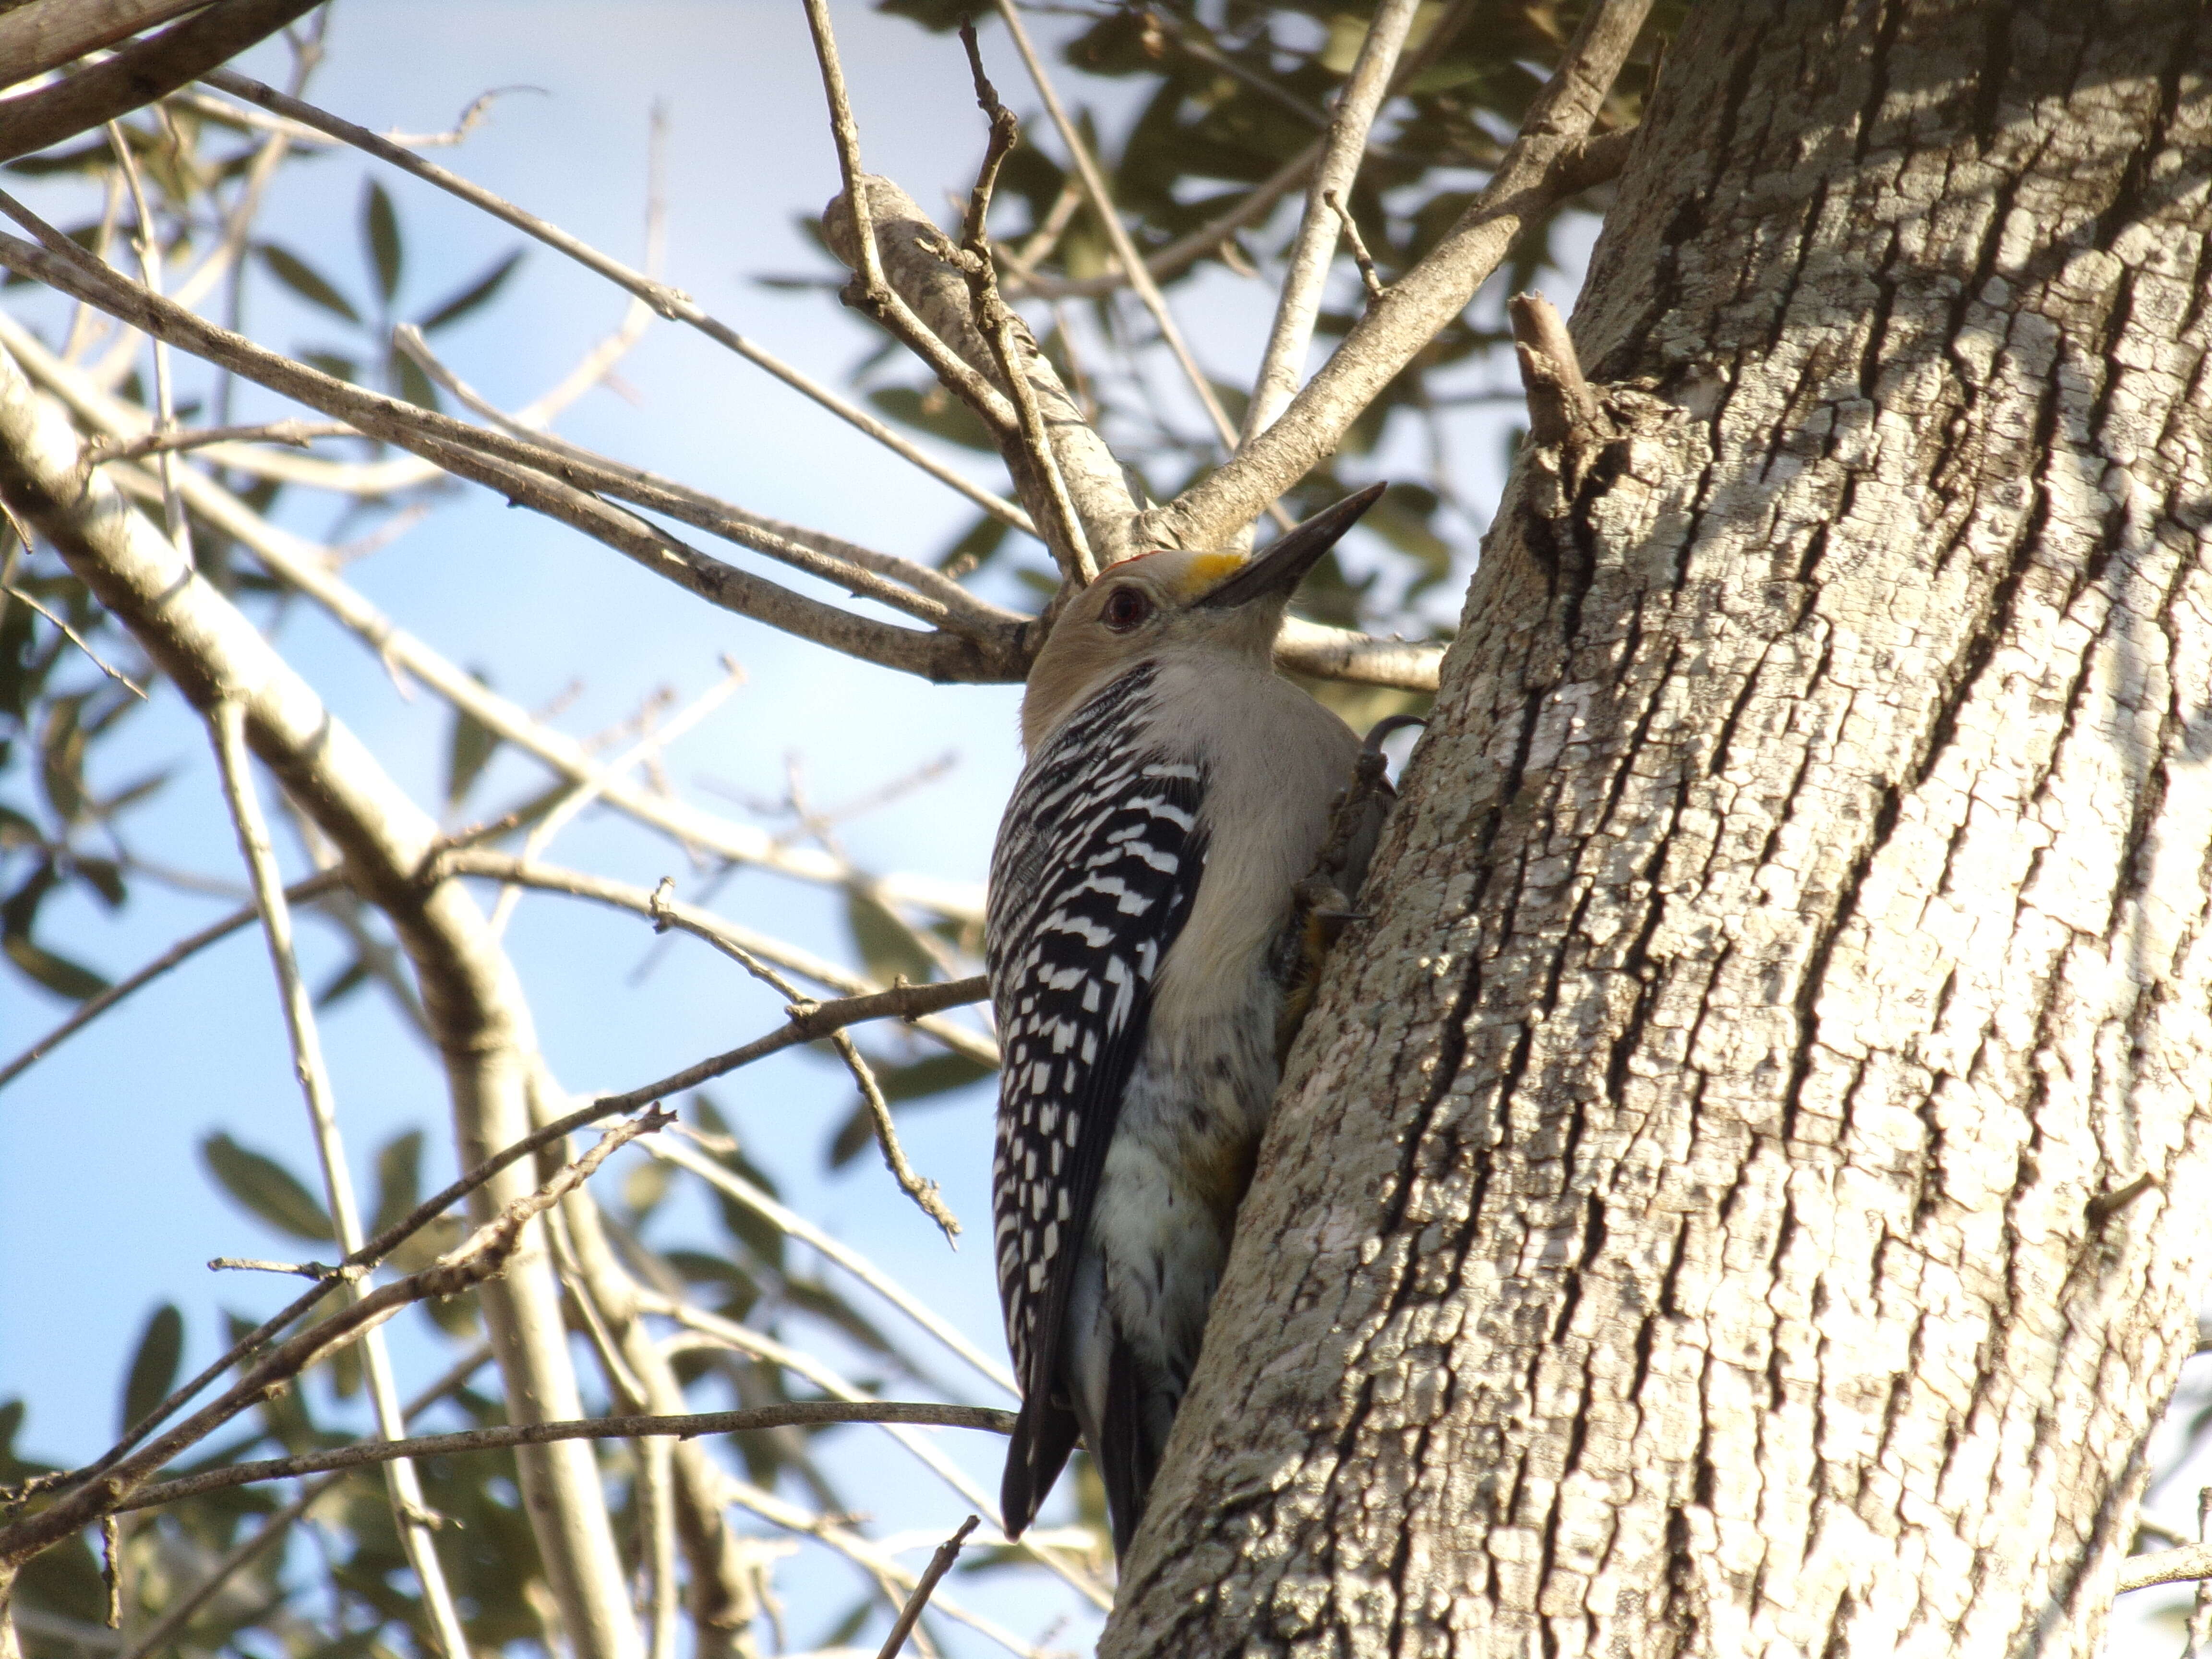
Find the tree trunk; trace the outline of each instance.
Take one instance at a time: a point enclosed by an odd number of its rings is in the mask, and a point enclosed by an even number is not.
[[[2144,1443],[2190,1351],[2208,1241],[2206,1093],[2212,1091],[2212,20],[2197,5],[1712,0],[1687,21],[1599,246],[1575,331],[1626,436],[1523,453],[1371,886],[1294,1060],[1195,1379],[1103,1654],[2090,1655],[2144,1479]]]

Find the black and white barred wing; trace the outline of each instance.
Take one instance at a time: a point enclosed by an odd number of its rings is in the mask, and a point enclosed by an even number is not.
[[[1143,1047],[1152,981],[1188,916],[1204,869],[1205,850],[1197,816],[1205,783],[1197,768],[1146,751],[1139,742],[1153,675],[1143,666],[1109,687],[1069,720],[1026,770],[1003,823],[993,863],[986,948],[1003,1060],[994,1170],[995,1250],[1000,1287],[1027,1417],[1056,1386],[1059,1346],[1073,1274],[1122,1095]]]

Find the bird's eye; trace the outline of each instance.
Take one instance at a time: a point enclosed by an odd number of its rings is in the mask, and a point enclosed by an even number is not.
[[[1107,598],[1102,615],[1107,627],[1119,634],[1132,631],[1146,621],[1152,612],[1152,603],[1143,592],[1133,586],[1123,586],[1115,589]]]

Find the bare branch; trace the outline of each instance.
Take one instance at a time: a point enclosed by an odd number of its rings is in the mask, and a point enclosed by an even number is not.
[[[449,1297],[485,1283],[507,1268],[527,1224],[586,1179],[621,1146],[672,1121],[669,1114],[652,1111],[615,1129],[542,1187],[515,1200],[457,1247],[428,1267],[381,1286],[284,1341],[252,1367],[225,1394],[94,1480],[86,1480],[48,1508],[0,1529],[0,1570],[15,1566],[98,1517],[131,1508],[154,1473],[221,1425],[278,1393],[313,1365],[418,1301]],[[357,1449],[355,1462],[378,1462],[420,1455],[416,1442],[402,1440]],[[516,1425],[511,1445],[543,1444],[580,1436],[557,1433],[538,1442],[526,1438],[530,1425]]]
[[[1145,261],[1145,268],[1157,282],[1170,280],[1213,253],[1238,232],[1264,221],[1284,198],[1304,182],[1322,153],[1318,140],[1240,197],[1236,205],[1193,231],[1165,245]],[[1109,272],[1087,278],[1064,278],[1024,271],[1012,274],[1006,285],[1009,293],[1054,300],[1101,297],[1129,285],[1125,270],[1119,267]],[[1024,250],[1024,266],[1042,255],[1030,255]]]
[[[1225,445],[1234,449],[1237,436],[1208,379],[1185,342],[1164,297],[1136,247],[1114,204],[1102,170],[1064,107],[1012,0],[996,0],[1000,14],[1083,182],[1096,217],[1099,220],[1130,283],[1152,316],[1163,337]]]
[[[2212,1543],[2200,1543],[2126,1558],[2121,1562],[2115,1595],[2162,1584],[2212,1578]]]
[[[664,317],[680,321],[758,366],[939,481],[947,484],[996,517],[1026,533],[1035,533],[1028,516],[1018,507],[961,477],[877,418],[718,321],[680,290],[653,280],[483,189],[398,147],[367,130],[242,76],[225,71],[206,76],[208,83],[337,137],[483,210],[643,299]]]
[[[1350,246],[1364,290],[1370,300],[1381,299],[1384,289],[1376,264],[1359,231],[1356,220],[1338,193],[1333,190],[1325,193],[1325,202],[1340,221],[1344,235]]]
[[[209,717],[225,796],[253,890],[276,976],[296,1077],[302,1091],[324,1182],[325,1199],[340,1249],[349,1255],[362,1245],[360,1214],[337,1120],[334,1097],[307,988],[299,970],[288,902],[246,756],[243,711],[234,701],[218,701]],[[387,1493],[396,1530],[420,1587],[434,1638],[447,1659],[470,1659],[466,1638],[428,1527],[422,1518],[425,1507],[420,1479],[411,1462],[398,1459],[387,1468]],[[373,1328],[363,1333],[362,1352],[369,1395],[380,1433],[387,1442],[403,1437],[404,1418],[382,1331]],[[353,1279],[347,1289],[356,1302],[365,1293],[362,1280]]]
[[[636,487],[629,479],[592,480],[581,464],[507,434],[487,430],[359,388],[270,352],[161,300],[88,257],[2,191],[0,208],[38,232],[44,249],[0,235],[0,263],[92,303],[162,338],[428,459],[441,467],[575,528],[709,601],[836,649],[943,681],[1018,678],[1024,660],[1018,635],[988,645],[965,636],[909,629],[872,621],[801,596],[690,548],[641,518],[609,505],[565,479],[605,482],[611,493],[630,494]]]
[[[935,1553],[921,1575],[878,1652],[878,1659],[896,1659],[935,1589],[957,1558],[967,1537],[979,1525],[979,1517],[972,1513]]]
[[[972,21],[963,20],[959,33],[970,64],[977,101],[989,120],[989,139],[964,221],[962,247],[976,325],[992,348],[1000,374],[1018,410],[1026,456],[1036,473],[1048,507],[1049,544],[1065,580],[1084,586],[1097,579],[1098,566],[1059,466],[1021,348],[1023,330],[1000,294],[993,252],[986,226],[1000,167],[1018,142],[1020,129],[1015,117],[1003,105],[985,71]]]
[[[0,16],[0,86],[12,86],[57,69],[88,52],[113,45],[143,30],[170,21],[204,4],[205,0],[48,0],[46,4],[20,6]]]
[[[31,609],[58,630],[64,637],[105,675],[117,682],[142,701],[147,700],[148,693],[137,682],[104,659],[68,621],[27,592],[11,584],[0,588],[10,598]]]
[[[1488,185],[1433,250],[1392,285],[1274,422],[1228,463],[1148,517],[1151,538],[1168,546],[1209,547],[1249,520],[1334,451],[1346,431],[1380,392],[1467,303],[1504,257],[1522,226],[1564,197],[1579,173],[1564,163],[1588,166],[1590,151],[1576,143],[1586,132],[1642,27],[1650,0],[1596,0]]]
[[[88,471],[65,416],[33,392],[11,359],[0,355],[0,496],[37,528],[196,708],[232,699],[245,708],[250,743],[343,854],[352,884],[390,916],[414,963],[446,1064],[464,1159],[515,1139],[526,1121],[521,1058],[534,1048],[528,1009],[510,966],[485,933],[482,915],[455,882],[424,887],[413,874],[434,842],[434,826],[247,620],[118,495],[101,472]],[[518,1459],[527,1504],[566,1632],[580,1659],[627,1659],[636,1641],[595,1470],[586,1452],[550,1447]],[[484,1291],[483,1301],[509,1389],[509,1410],[524,1416],[574,1416],[575,1385],[560,1320],[557,1289],[544,1261],[527,1258]],[[496,1203],[518,1184],[509,1178],[486,1191]]]
[[[232,442],[273,442],[304,448],[315,440],[361,435],[349,425],[340,422],[309,422],[295,418],[266,423],[151,431],[129,441],[112,441],[89,447],[87,457],[88,465],[141,459],[150,455]]]
[[[317,1501],[343,1478],[336,1472],[307,1485],[288,1505],[264,1518],[255,1532],[235,1545],[211,1567],[199,1583],[166,1606],[160,1618],[121,1656],[121,1659],[147,1659],[167,1646],[233,1577],[280,1541],[293,1523],[301,1519]],[[410,1419],[462,1386],[492,1358],[489,1345],[479,1345],[406,1405],[404,1414]]]
[[[123,1513],[246,1485],[423,1457],[590,1439],[667,1437],[687,1439],[706,1435],[748,1432],[780,1426],[811,1426],[855,1423],[893,1423],[1011,1433],[1015,1413],[987,1407],[868,1401],[805,1401],[724,1413],[629,1416],[504,1425],[447,1434],[361,1443],[306,1455],[238,1463],[142,1488],[116,1508]]]
[[[888,179],[870,176],[866,182],[871,221],[886,279],[933,334],[977,374],[994,377],[1000,372],[995,351],[978,328],[960,250],[910,197]],[[1024,356],[1060,470],[1093,550],[1108,563],[1136,550],[1128,538],[1136,506],[1117,459],[1089,423],[1047,361],[1032,346]],[[822,222],[830,248],[856,272],[860,258],[852,217],[842,192],[826,209]],[[1011,425],[1000,442],[1000,452],[1026,500],[1041,505],[1042,481],[1030,465],[1018,428]]]
[[[701,938],[737,959],[760,958],[847,994],[843,1000],[811,1004],[808,1018],[818,1030],[790,1036],[786,1043],[810,1041],[842,1025],[888,1018],[904,1018],[950,1048],[988,1066],[999,1064],[998,1050],[988,1037],[930,1016],[945,1009],[981,1001],[988,994],[983,977],[885,988],[811,954],[652,890],[479,848],[458,848],[438,854],[434,868],[441,873],[489,877],[514,884],[562,893],[618,908]]]
[[[161,97],[277,31],[313,9],[319,0],[219,0],[190,20],[127,48],[105,62],[48,88],[8,101],[0,110],[0,161],[12,160],[70,138]]]
[[[1010,1395],[1019,1394],[1011,1373],[1003,1364],[986,1355],[921,1298],[892,1279],[870,1260],[782,1205],[741,1176],[681,1142],[658,1139],[646,1149],[653,1156],[689,1171],[792,1238],[805,1243],[873,1290],[981,1374]],[[687,1139],[702,1139],[686,1129]]]
[[[493,405],[439,361],[413,325],[402,325],[394,331],[394,343],[457,398],[549,458],[535,464],[545,470],[557,469],[566,481],[648,507],[770,556],[855,594],[904,611],[920,620],[993,639],[1013,636],[1029,619],[977,599],[942,574],[912,561],[874,551],[818,532],[781,533],[791,528],[640,468],[615,461],[550,433],[529,431]]]
[[[1340,210],[1333,202],[1348,197],[1364,155],[1374,119],[1389,92],[1391,76],[1418,9],[1419,0],[1384,0],[1377,6],[1347,81],[1338,95],[1291,249],[1275,314],[1243,422],[1242,441],[1247,443],[1273,423],[1293,397],[1304,373],[1339,238]]]

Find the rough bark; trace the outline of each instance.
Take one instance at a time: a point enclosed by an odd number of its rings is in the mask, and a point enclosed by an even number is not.
[[[1575,332],[1625,438],[1525,454],[1492,537],[1371,888],[1293,1061],[1201,1361],[1102,1654],[2091,1655],[2142,1485],[2144,1442],[2189,1352],[2208,1247],[2212,754],[2212,21],[2202,5],[1711,3],[1692,11],[1601,241]]]

